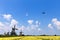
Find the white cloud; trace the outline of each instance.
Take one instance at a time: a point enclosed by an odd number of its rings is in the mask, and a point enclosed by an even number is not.
[[[52,22],[56,22],[57,20],[57,18],[53,18],[52,21]]]
[[[34,31],[36,31],[34,30],[39,31],[39,27],[35,27],[37,26],[33,24],[31,25],[25,26],[23,25],[18,28],[21,32],[21,30],[24,31],[31,31],[29,32]]]
[[[60,26],[60,21],[58,21],[58,19],[53,18],[52,20],[53,24],[54,24],[58,26]]]
[[[57,18],[53,18],[52,21],[54,25],[55,25],[57,29],[60,29],[60,20],[59,22]]]
[[[4,25],[1,21],[0,23],[0,27],[3,27]]]
[[[10,20],[12,17],[13,16],[9,14],[5,14],[1,16],[3,16],[3,18],[5,18],[6,20]]]
[[[28,23],[31,24],[33,23],[33,20],[28,20]]]
[[[3,22],[0,22],[0,30],[3,32],[8,32],[10,30],[10,26],[7,24]]]
[[[18,28],[21,31],[22,30],[25,33],[26,32],[26,34],[28,33],[29,34],[33,32],[33,35],[35,31],[37,34],[41,32],[41,28],[40,28],[40,25],[38,25],[40,22],[38,21],[38,24],[36,24],[36,21],[33,24],[31,23],[31,25],[27,25],[27,26],[22,25]],[[38,25],[38,27],[36,25]]]
[[[35,21],[36,23],[36,27],[39,27],[40,26],[40,22],[39,21]]]
[[[22,25],[20,28],[17,28],[21,31],[22,31],[26,30],[25,26]]]
[[[18,24],[18,22],[14,19],[12,19],[10,24],[10,22],[0,22],[0,32],[4,32],[2,33],[0,33],[1,34],[3,34],[5,32],[11,32],[11,30],[13,26]]]
[[[0,30],[2,30],[3,29],[5,25],[1,22],[0,23]]]
[[[0,29],[1,31],[0,32],[9,32],[7,31],[11,32],[11,29],[13,26],[18,24],[18,21],[14,19],[13,18],[11,14],[2,14],[2,19],[5,20],[5,19],[9,21],[4,21],[2,22],[1,20],[0,25]]]
[[[41,31],[40,27],[39,29],[38,27],[38,31]]]
[[[17,22],[14,18],[13,20],[12,18],[10,26],[13,26],[18,24],[18,20]]]
[[[36,24],[39,24],[39,21],[36,21]]]
[[[54,27],[58,29],[59,31],[60,29],[60,22],[57,18],[53,18],[52,20],[52,24],[47,25],[50,26],[48,27]],[[53,25],[54,26],[52,26],[52,25]]]
[[[53,28],[52,24],[48,24],[48,27],[52,29],[53,29]]]
[[[30,28],[31,26],[31,30],[35,30],[37,28],[36,25],[31,25]]]
[[[14,25],[16,25],[16,27],[18,30],[17,31],[20,32],[22,30],[22,31],[30,34],[29,32],[33,32],[33,33],[35,32],[38,33],[37,31],[41,31],[41,30],[39,26],[40,26],[40,22],[39,21],[36,21],[34,22],[34,20],[29,20],[27,21],[28,22],[28,24],[30,24],[30,25],[27,25],[26,26],[21,24],[20,26],[18,25],[19,24],[18,21],[14,19],[13,18],[12,15],[9,14],[5,14],[3,15],[3,18],[1,18],[5,20],[6,19],[6,20],[11,20],[9,22],[8,21],[5,21],[3,22],[2,21],[0,22],[0,29],[1,31],[0,32],[8,32],[8,31],[11,32],[11,30]],[[33,22],[34,22],[34,23]]]

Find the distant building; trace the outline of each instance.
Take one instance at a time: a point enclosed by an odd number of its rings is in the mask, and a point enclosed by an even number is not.
[[[11,35],[17,35],[15,31],[15,30],[19,30],[15,28],[15,24],[13,29],[12,27]]]
[[[22,35],[22,30],[20,33],[21,37]]]
[[[20,35],[20,36],[24,36],[23,32],[21,30]]]
[[[7,33],[8,37],[10,35],[8,31]]]

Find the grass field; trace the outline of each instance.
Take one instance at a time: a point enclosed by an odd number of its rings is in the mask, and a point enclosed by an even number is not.
[[[60,40],[60,36],[21,36],[19,37],[0,37],[0,40]]]

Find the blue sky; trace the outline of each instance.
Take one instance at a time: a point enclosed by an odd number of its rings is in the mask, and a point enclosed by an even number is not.
[[[38,34],[49,34],[49,35],[57,34],[60,35],[60,0],[0,0],[0,14],[1,16],[0,16],[0,21],[2,25],[3,23],[7,22],[7,24],[9,24],[9,26],[13,19],[17,23],[18,22],[18,24],[16,24],[18,28],[20,28],[21,29],[22,26],[23,26],[23,31],[25,34],[37,34],[38,35]],[[30,31],[27,31],[28,28],[31,28]],[[38,26],[36,29],[36,21]],[[42,14],[42,12],[45,12],[45,14]],[[5,28],[8,28],[7,30],[9,29],[9,27],[5,27]],[[8,19],[9,21],[5,20]],[[4,33],[1,31],[1,33]],[[7,18],[8,15],[9,17]],[[17,31],[18,32],[21,30]],[[34,30],[33,28],[35,28]],[[3,31],[6,32],[6,31]],[[6,15],[4,16],[4,15]],[[33,31],[32,30],[33,29]],[[33,32],[31,33],[31,32]],[[10,15],[10,16],[9,15]],[[10,19],[9,18],[10,18]],[[14,22],[13,22],[14,23]],[[35,26],[35,27],[34,27]],[[33,27],[33,28],[32,27]],[[27,29],[26,29],[27,28]],[[3,30],[3,29],[2,29]],[[24,31],[25,30],[25,31]],[[52,33],[51,33],[52,32]]]

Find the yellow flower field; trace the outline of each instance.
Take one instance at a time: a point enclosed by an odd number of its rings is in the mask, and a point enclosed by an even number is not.
[[[21,36],[19,37],[1,37],[0,40],[60,40],[60,36]]]

